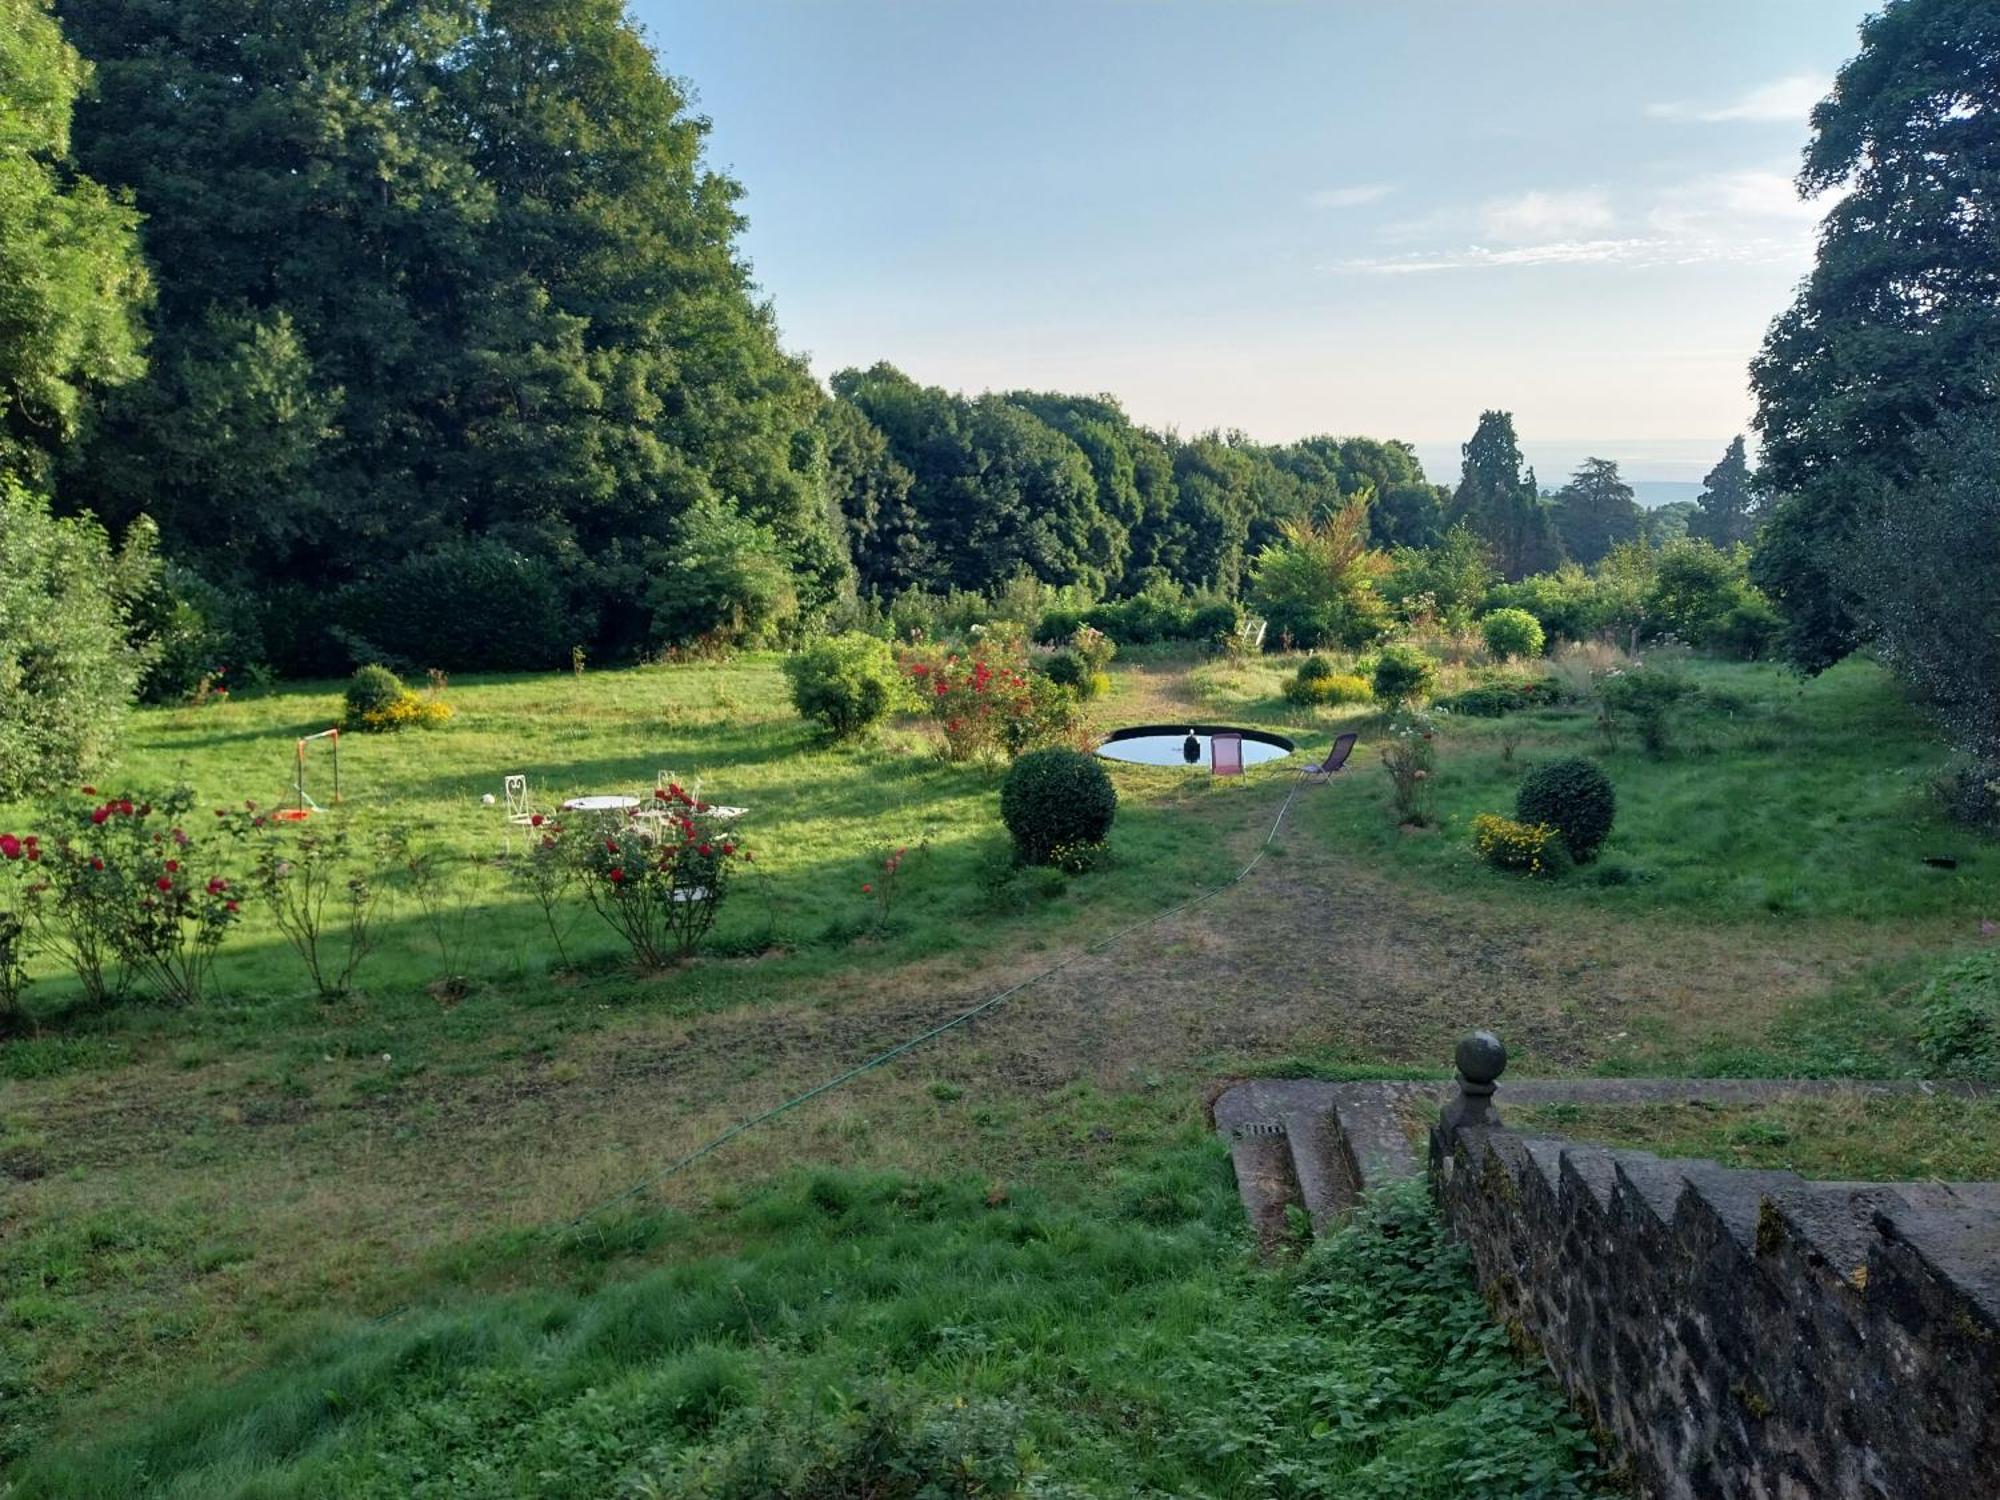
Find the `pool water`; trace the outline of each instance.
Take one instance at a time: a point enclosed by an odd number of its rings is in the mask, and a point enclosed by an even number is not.
[[[1095,751],[1099,757],[1132,764],[1163,767],[1196,767],[1207,769],[1212,767],[1211,742],[1216,729],[1194,726],[1194,736],[1199,751],[1197,759],[1188,760],[1184,751],[1189,730],[1185,725],[1179,729],[1149,728],[1117,731]],[[1224,729],[1218,732],[1243,734],[1242,757],[1246,767],[1281,759],[1292,753],[1295,746],[1281,737],[1257,731]]]

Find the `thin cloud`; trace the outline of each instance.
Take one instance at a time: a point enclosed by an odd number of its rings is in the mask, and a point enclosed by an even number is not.
[[[1610,228],[1616,219],[1607,196],[1599,191],[1531,191],[1512,197],[1492,199],[1481,205],[1479,221],[1486,238],[1507,242],[1529,244],[1558,240],[1571,240]]]
[[[1389,184],[1366,184],[1319,190],[1307,195],[1307,203],[1316,208],[1344,209],[1364,206],[1382,200],[1394,190]]]
[[[1649,117],[1689,123],[1774,122],[1802,123],[1831,87],[1831,80],[1822,75],[1803,74],[1784,77],[1751,89],[1732,101],[1718,106],[1689,101],[1658,102],[1647,107]]]
[[[1787,177],[1773,171],[1743,170],[1700,176],[1659,191],[1633,222],[1643,232],[1615,235],[1554,232],[1513,244],[1496,244],[1495,226],[1520,231],[1536,226],[1609,226],[1618,218],[1602,194],[1531,194],[1509,201],[1518,211],[1481,214],[1487,235],[1474,244],[1344,260],[1323,268],[1337,274],[1410,275],[1506,268],[1595,265],[1631,269],[1712,264],[1807,264],[1811,255],[1814,227],[1834,199],[1800,201]],[[1539,200],[1531,209],[1519,208],[1528,199]]]

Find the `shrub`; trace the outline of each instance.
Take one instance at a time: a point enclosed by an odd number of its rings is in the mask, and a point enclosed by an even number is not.
[[[1480,858],[1494,868],[1539,876],[1558,874],[1565,856],[1565,847],[1557,830],[1550,825],[1525,823],[1490,814],[1478,814],[1473,821],[1473,847]]]
[[[852,633],[816,640],[783,663],[793,705],[801,715],[822,725],[835,738],[849,738],[867,730],[887,716],[901,688],[893,655],[887,643],[865,634]]]
[[[967,653],[910,652],[902,661],[913,691],[939,730],[945,759],[959,761],[1004,754],[1011,757],[1041,746],[1081,743],[1089,733],[1078,696],[1044,677],[1029,675],[1025,650],[1017,633],[998,625],[982,630]]]
[[[1385,770],[1391,776],[1393,801],[1399,824],[1425,826],[1430,822],[1436,755],[1437,727],[1432,715],[1418,711],[1398,714],[1380,751]]]
[[[1986,951],[1946,964],[1929,980],[1920,995],[1919,1047],[1928,1069],[1936,1076],[2000,1080],[2000,951]]]
[[[1301,663],[1296,674],[1297,681],[1306,682],[1316,681],[1330,678],[1336,675],[1336,669],[1331,661],[1324,657],[1315,654],[1307,656]]]
[[[1163,590],[1149,590],[1124,600],[1100,604],[1086,613],[1084,622],[1122,644],[1141,645],[1186,638],[1190,632],[1193,611],[1180,597]]]
[[[1068,748],[1047,748],[1024,754],[1009,771],[1001,791],[1001,815],[1020,857],[1029,864],[1049,864],[1063,847],[1103,844],[1116,814],[1117,794],[1101,761],[1089,754]]]
[[[283,824],[266,822],[259,826],[251,879],[277,927],[302,961],[319,997],[330,1000],[350,992],[361,964],[379,939],[376,917],[381,891],[366,864],[358,858],[346,829],[302,826],[293,838],[281,831]]]
[[[1314,707],[1371,701],[1373,694],[1369,681],[1357,675],[1334,672],[1330,667],[1321,675],[1308,677],[1304,669],[1320,658],[1309,658],[1298,674],[1286,681],[1283,692],[1287,701],[1299,706]]]
[[[1279,540],[1263,548],[1251,563],[1251,597],[1277,637],[1310,647],[1332,646],[1361,647],[1381,638],[1389,622],[1389,609],[1375,586],[1388,564],[1386,558],[1368,548],[1367,499],[1356,498],[1325,519],[1282,522]]]
[[[454,713],[434,688],[430,697],[423,697],[408,689],[394,673],[380,664],[372,663],[358,667],[345,688],[344,724],[350,730],[364,732],[388,732],[410,727],[434,727],[449,721]]]
[[[0,475],[0,802],[77,781],[111,757],[145,659],[128,642],[127,603],[149,583],[152,566],[150,526],[135,525],[123,553],[114,554],[100,525],[86,518],[54,519],[42,499]]]
[[[1049,681],[1071,691],[1080,698],[1094,697],[1096,685],[1093,674],[1085,661],[1071,649],[1063,648],[1050,656],[1041,666],[1041,675]]]
[[[1519,608],[1501,608],[1488,613],[1480,622],[1481,633],[1489,651],[1500,660],[1537,657],[1542,654],[1545,642],[1543,627],[1533,614]]]
[[[1524,779],[1516,797],[1515,819],[1527,825],[1549,825],[1558,831],[1571,858],[1580,863],[1589,863],[1610,833],[1615,817],[1616,803],[1614,787],[1604,771],[1590,760],[1574,756],[1533,769]]]
[[[142,701],[171,704],[202,696],[203,682],[245,676],[246,669],[261,670],[265,659],[263,636],[254,602],[246,595],[218,586],[182,564],[168,560],[157,578],[134,603],[131,624],[133,635],[144,643],[149,658],[138,690]]]
[[[737,862],[752,859],[732,835],[703,816],[700,807],[679,787],[657,789],[655,816],[642,823],[631,814],[598,816],[569,825],[546,824],[541,835],[545,847],[555,848],[593,910],[625,941],[637,966],[654,970],[691,956],[712,927],[727,896]]]
[[[1085,627],[1085,612],[1059,607],[1044,613],[1033,631],[1033,638],[1036,643],[1044,645],[1057,645],[1069,642],[1079,630]]]
[[[543,670],[563,666],[578,635],[562,579],[549,560],[523,554],[497,540],[483,538],[449,543],[396,562],[375,578],[342,589],[333,606],[339,635],[356,660],[389,660],[413,669],[435,666],[450,671]]]
[[[1552,679],[1519,680],[1509,679],[1480,684],[1438,700],[1436,706],[1452,713],[1483,718],[1497,718],[1525,709],[1549,706],[1559,702],[1561,693]]]
[[[652,613],[651,643],[660,648],[704,644],[729,647],[767,645],[798,617],[799,605],[791,567],[778,541],[767,529],[714,501],[696,504],[677,521],[675,540],[648,560],[651,576],[644,598]]]
[[[1436,685],[1437,662],[1416,648],[1404,643],[1393,643],[1381,649],[1372,673],[1372,691],[1375,698],[1385,704],[1401,704],[1421,702],[1429,698]]]
[[[1768,655],[1775,644],[1783,627],[1783,621],[1775,608],[1762,593],[1751,591],[1715,624],[1710,642],[1714,649],[1744,660],[1758,660]]]
[[[1698,686],[1677,671],[1659,667],[1646,668],[1642,665],[1627,671],[1611,673],[1600,682],[1597,692],[1612,715],[1623,715],[1636,725],[1643,747],[1654,756],[1664,755],[1671,747],[1673,711],[1701,696]]]
[[[1515,583],[1495,585],[1486,598],[1491,610],[1518,609],[1534,617],[1543,630],[1545,639],[1576,641],[1588,638],[1605,623],[1605,607],[1597,582],[1576,563],[1567,563],[1552,572],[1532,575]]]
[[[98,800],[95,788],[83,788],[90,802],[67,798],[58,814],[58,830],[43,849],[44,878],[37,922],[96,997],[121,989],[128,973],[147,983],[156,999],[185,1006],[199,1001],[207,991],[216,952],[239,916],[236,871],[227,848],[261,820],[247,812],[196,818],[193,793],[184,787],[152,800],[126,795]],[[116,979],[106,977],[107,959],[116,963]]]
[[[1230,601],[1216,601],[1197,606],[1188,617],[1186,627],[1187,637],[1205,645],[1218,647],[1224,645],[1241,630],[1245,617],[1244,612],[1238,604]]]
[[[345,718],[351,726],[359,726],[365,715],[385,712],[406,689],[400,678],[387,668],[377,663],[369,663],[355,669],[345,689]]]

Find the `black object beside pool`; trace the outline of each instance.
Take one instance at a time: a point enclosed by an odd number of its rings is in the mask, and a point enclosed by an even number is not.
[[[1095,751],[1100,757],[1132,764],[1167,767],[1211,764],[1211,739],[1217,733],[1240,734],[1245,767],[1280,759],[1293,753],[1297,746],[1287,737],[1266,731],[1232,726],[1182,725],[1139,726],[1115,730]],[[1190,757],[1186,748],[1191,740],[1196,752]]]

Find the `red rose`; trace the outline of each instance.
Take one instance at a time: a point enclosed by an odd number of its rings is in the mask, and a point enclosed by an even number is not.
[[[705,857],[709,856],[713,853],[712,846],[708,843],[702,843],[699,848],[699,853]]]
[[[39,861],[41,857],[41,850],[37,847],[31,844],[27,849],[26,854],[27,859],[31,862]]]
[[[731,843],[725,842],[722,847],[722,851],[725,856],[729,856],[735,854],[735,846]]]
[[[538,828],[544,824],[544,816],[538,813],[530,815],[530,826]]]
[[[91,820],[93,824],[100,825],[106,821],[110,811],[109,806],[100,806],[92,811]]]
[[[19,859],[23,847],[20,841],[14,834],[8,834],[0,835],[0,855],[10,860]]]
[[[233,900],[225,902],[225,909],[231,913],[236,913],[239,909],[238,901]]]
[[[180,868],[179,862],[171,859],[164,862],[164,869],[169,873],[177,873]]]
[[[621,883],[626,879],[623,867],[613,867],[608,874],[609,880],[615,884]]]
[[[132,815],[135,810],[134,804],[128,799],[121,799],[118,804],[118,811],[124,815]]]
[[[212,895],[222,894],[227,888],[227,881],[219,877],[209,879],[207,886],[208,893]]]
[[[164,892],[171,891],[173,887],[173,883],[170,877],[163,875],[156,880],[155,884],[158,889]]]
[[[91,861],[91,868],[97,871],[101,871],[105,869],[104,861],[100,858],[93,858]]]
[[[872,884],[864,883],[861,888],[863,894],[872,894],[873,890]]]
[[[608,839],[605,842],[606,853],[615,854],[619,853],[619,847],[615,841]]]

